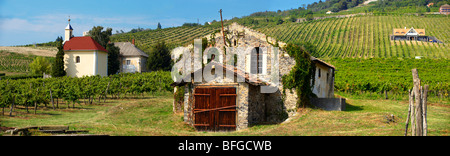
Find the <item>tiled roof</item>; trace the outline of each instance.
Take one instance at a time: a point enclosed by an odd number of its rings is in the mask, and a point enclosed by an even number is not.
[[[444,7],[446,9],[450,9],[450,5],[446,4],[444,5],[443,5],[439,8],[443,9]]]
[[[64,51],[68,51],[85,50],[97,50],[106,52],[108,51],[93,39],[89,36],[85,36],[83,37],[72,37],[70,40],[65,42],[64,47]]]
[[[408,29],[393,29],[393,35],[396,36],[404,36],[412,29],[414,29],[420,37],[421,36],[425,36],[425,29],[417,29],[412,28]]]
[[[114,44],[115,46],[120,48],[120,54],[123,56],[141,56],[148,57],[148,55],[144,52],[138,48],[134,45],[129,42],[115,42]]]
[[[326,62],[315,57],[311,56],[311,59],[310,57],[311,61],[317,62],[323,65],[327,66],[331,68],[336,69],[335,66],[332,65]]]

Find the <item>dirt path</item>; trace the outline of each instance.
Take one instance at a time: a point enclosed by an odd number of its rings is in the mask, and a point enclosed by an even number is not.
[[[0,46],[0,50],[6,50],[4,51],[19,53],[27,55],[45,56],[51,57],[55,57],[57,50],[55,47],[22,47],[10,47]]]

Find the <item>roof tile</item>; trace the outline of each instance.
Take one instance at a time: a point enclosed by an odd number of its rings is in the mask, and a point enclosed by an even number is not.
[[[64,51],[81,50],[97,50],[106,52],[108,51],[93,39],[89,36],[85,36],[83,37],[73,37],[68,41],[65,42],[64,47]]]

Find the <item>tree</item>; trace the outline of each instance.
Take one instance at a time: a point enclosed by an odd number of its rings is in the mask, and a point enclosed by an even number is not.
[[[314,20],[313,13],[312,11],[308,11],[308,13],[306,15],[306,21],[310,21]]]
[[[342,10],[346,10],[347,8],[347,4],[346,0],[341,0],[340,2],[335,4],[334,6],[340,11]]]
[[[56,40],[55,41],[55,42],[62,41],[63,41],[63,40],[62,36],[58,36]]]
[[[112,44],[108,44],[106,48],[106,49],[108,52],[108,75],[116,74],[119,70],[120,66],[120,62],[119,58],[120,52],[120,48],[117,47]]]
[[[34,58],[33,62],[30,63],[29,66],[33,74],[37,74],[42,75],[44,73],[50,73],[51,69],[51,65],[49,61],[45,58],[41,56],[37,56],[39,57]]]
[[[279,17],[275,19],[276,25],[279,25],[284,23],[284,20],[283,22],[282,18]]]
[[[170,52],[168,47],[165,43],[164,41],[156,43],[154,46],[152,46],[147,63],[148,69],[152,71],[162,70],[167,71],[171,70],[171,66],[173,63],[172,58],[171,60]]]
[[[89,35],[103,47],[106,47],[109,41],[110,41],[110,37],[112,34],[112,28],[107,28],[106,31],[103,31],[103,28],[105,27],[99,26],[95,26],[89,31]]]
[[[64,51],[63,47],[62,40],[57,42],[57,47],[58,51],[56,55],[56,58],[54,64],[52,66],[52,76],[55,77],[61,77],[66,75],[66,71],[64,69]]]
[[[157,30],[163,29],[162,28],[162,27],[160,23],[158,21]]]
[[[199,26],[199,24],[197,23],[185,23],[181,26],[186,27],[190,27]]]
[[[290,16],[289,21],[294,22],[298,21],[296,20],[298,19],[294,16]]]
[[[110,43],[110,37],[112,34],[112,28],[107,28],[106,31],[103,31],[103,27],[101,26],[94,26],[89,32],[90,36],[102,46],[105,47],[108,52],[108,75],[114,74],[118,71],[120,67],[120,63],[119,58],[120,50],[119,48],[114,46],[114,44]]]

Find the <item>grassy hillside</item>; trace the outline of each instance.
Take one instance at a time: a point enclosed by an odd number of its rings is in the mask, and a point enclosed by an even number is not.
[[[441,16],[426,17],[414,16],[393,16],[361,16],[346,18],[334,18],[301,23],[287,23],[279,25],[274,25],[256,28],[255,26],[249,25],[259,31],[284,42],[289,42],[304,41],[312,43],[317,46],[317,53],[312,55],[320,57],[362,57],[366,58],[371,57],[409,57],[422,56],[430,58],[449,58],[450,45],[448,44],[450,40],[450,18]],[[405,28],[403,27],[411,28],[426,29],[427,36],[434,36],[445,43],[443,44],[411,41],[391,41],[389,37],[392,34],[393,28]]]

